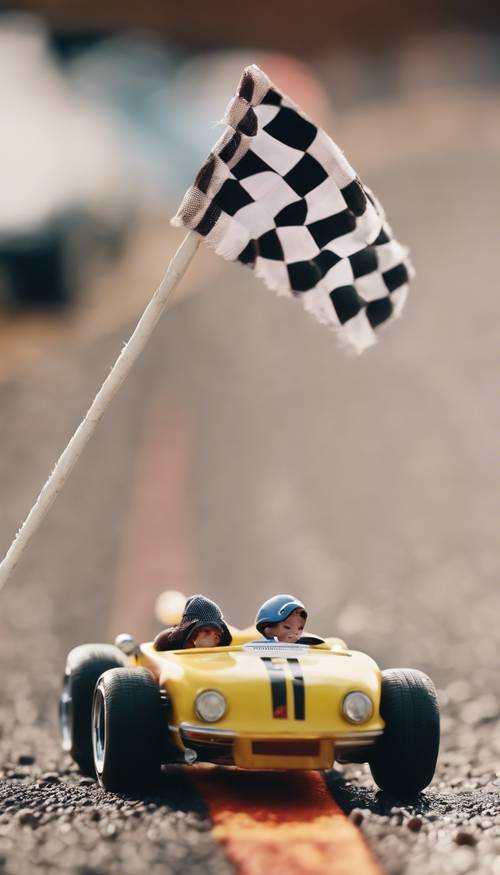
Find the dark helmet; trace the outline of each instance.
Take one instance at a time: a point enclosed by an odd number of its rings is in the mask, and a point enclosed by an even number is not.
[[[197,594],[190,597],[186,602],[180,625],[184,626],[184,624],[193,623],[189,630],[189,639],[199,628],[206,627],[216,628],[222,635],[219,647],[231,645],[232,637],[226,624],[224,618],[222,611],[216,603],[201,594]]]
[[[279,594],[272,597],[262,604],[256,616],[255,624],[258,631],[263,632],[265,626],[284,621],[295,609],[300,609],[304,614],[307,619],[307,612],[303,603],[294,596],[287,594]]]

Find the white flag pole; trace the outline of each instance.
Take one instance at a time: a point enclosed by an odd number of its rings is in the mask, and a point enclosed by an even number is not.
[[[20,558],[24,550],[57,496],[110,402],[130,371],[134,363],[146,345],[167,304],[168,299],[183,276],[195,255],[201,239],[199,235],[193,232],[189,232],[173,257],[160,284],[143,313],[133,333],[101,387],[85,417],[64,450],[0,565],[0,591]]]

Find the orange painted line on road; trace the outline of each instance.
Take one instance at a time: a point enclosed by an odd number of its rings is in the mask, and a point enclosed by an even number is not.
[[[154,628],[153,607],[155,599],[162,590],[173,589],[190,592],[193,584],[192,552],[190,548],[191,530],[191,440],[192,430],[188,411],[169,397],[155,397],[152,402],[147,416],[133,480],[130,509],[125,529],[115,582],[109,625],[111,638],[121,631],[131,632],[137,640],[145,640],[151,637]]]
[[[322,775],[317,772],[256,772],[217,768],[195,769],[191,772],[195,785],[207,802],[214,827],[213,833],[241,875],[268,875],[272,873],[292,875],[382,875],[382,870],[372,855],[359,831],[344,814],[330,794]]]

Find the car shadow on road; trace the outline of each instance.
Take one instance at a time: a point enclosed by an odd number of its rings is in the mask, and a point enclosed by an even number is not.
[[[174,765],[163,769],[160,777],[156,784],[149,790],[139,790],[121,795],[128,800],[142,803],[146,806],[166,807],[175,811],[179,811],[189,814],[197,815],[202,818],[206,818],[208,813],[207,805],[203,799],[197,792],[184,767]]]
[[[427,814],[433,807],[433,801],[429,799],[422,793],[411,796],[397,796],[375,789],[371,790],[365,787],[359,787],[345,778],[343,774],[335,769],[325,771],[325,780],[332,795],[344,812],[348,814],[354,809],[366,809],[376,814],[386,816],[393,812],[393,808],[403,808],[414,814]]]
[[[204,819],[210,816],[204,790],[211,784],[226,791],[228,782],[232,790],[247,800],[255,802],[259,798],[263,788],[262,772],[238,772],[238,781],[234,781],[234,770],[215,769],[207,774],[181,765],[172,765],[163,768],[160,779],[152,789],[124,794],[124,798],[151,806],[165,807]],[[408,814],[429,815],[439,801],[435,796],[422,793],[411,796],[396,796],[376,789],[358,786],[338,770],[332,769],[324,772],[325,782],[332,796],[342,810],[347,814],[356,809],[368,810],[375,814],[383,816],[394,814],[394,809],[399,809]],[[297,788],[293,785],[293,793],[286,782],[292,780],[289,772],[283,788],[284,773],[275,775],[274,794],[279,800],[280,794],[287,798],[294,797]],[[293,772],[293,779],[296,784],[298,774]]]

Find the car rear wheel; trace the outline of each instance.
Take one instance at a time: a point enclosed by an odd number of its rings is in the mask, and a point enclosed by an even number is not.
[[[370,754],[369,764],[374,780],[382,790],[397,795],[415,795],[425,788],[431,781],[434,775],[439,747],[440,729],[439,708],[435,689],[431,680],[420,671],[409,669],[392,669],[382,672],[382,690],[380,710],[386,725],[383,734]]]
[[[94,695],[92,714],[92,733],[95,770],[100,783],[107,790],[124,792],[140,787],[149,787],[159,778],[162,760],[162,734],[166,727],[159,686],[148,669],[115,669],[105,672],[99,680]]]
[[[95,686],[101,674],[109,669],[127,665],[127,660],[124,654],[116,647],[104,644],[88,644],[73,648],[68,655],[63,682],[63,688],[59,703],[59,720],[63,750],[69,753],[77,763],[84,774],[95,775],[94,768],[91,729],[92,702]]]

